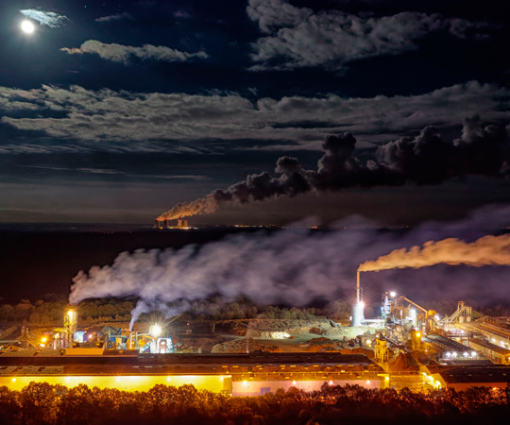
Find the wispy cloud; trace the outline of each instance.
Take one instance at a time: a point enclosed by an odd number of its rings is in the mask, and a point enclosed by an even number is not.
[[[59,49],[69,54],[75,54],[92,53],[97,54],[102,58],[108,60],[127,63],[131,57],[136,57],[143,60],[155,60],[171,62],[184,62],[194,58],[205,59],[209,56],[203,51],[192,53],[184,52],[164,46],[145,45],[141,47],[127,46],[114,43],[110,44],[103,43],[95,40],[89,40],[82,44],[80,48],[65,48]]]
[[[124,172],[114,170],[110,169],[90,168],[68,168],[64,167],[42,166],[26,165],[22,165],[22,167],[55,171],[68,171],[85,173],[94,174],[104,174],[108,175],[125,174]]]
[[[187,12],[183,10],[178,10],[174,12],[174,16],[177,18],[191,18],[191,15]]]
[[[58,14],[54,12],[38,10],[34,9],[25,9],[20,11],[20,13],[29,18],[39,22],[42,25],[48,26],[52,28],[56,28],[64,25],[64,24],[68,19],[66,16]]]
[[[126,19],[131,20],[133,20],[133,18],[129,13],[125,12],[121,13],[102,17],[95,19],[96,22],[106,22],[117,21]]]
[[[123,175],[128,177],[132,177],[152,179],[177,180],[185,180],[202,181],[209,180],[209,177],[202,175],[162,175],[144,174],[128,173],[121,171],[111,169],[97,168],[87,168],[85,167],[75,168],[48,166],[24,165],[20,165],[21,167],[54,171],[63,171],[84,173],[89,174],[112,175]]]

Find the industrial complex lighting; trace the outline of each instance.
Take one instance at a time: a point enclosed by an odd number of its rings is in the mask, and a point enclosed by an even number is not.
[[[153,337],[157,337],[160,335],[161,335],[162,330],[160,326],[156,324],[156,325],[151,326],[149,332]]]
[[[40,340],[44,343],[48,340],[46,339],[48,338],[44,337]]]
[[[391,297],[395,297],[396,296],[396,292],[395,291],[391,291],[390,294]]]

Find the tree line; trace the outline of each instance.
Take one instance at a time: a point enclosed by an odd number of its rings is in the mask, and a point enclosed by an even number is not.
[[[464,424],[487,423],[507,418],[510,411],[510,388],[495,390],[485,387],[477,387],[459,392],[452,389],[445,389],[423,393],[414,393],[406,388],[398,392],[393,389],[366,389],[357,385],[331,386],[325,383],[319,391],[308,392],[292,387],[287,391],[281,390],[258,397],[232,397],[203,390],[198,390],[192,385],[177,387],[158,385],[146,392],[125,392],[115,389],[90,388],[85,385],[69,388],[62,386],[33,382],[19,392],[0,386],[0,423],[7,425],[75,425],[157,424],[260,425],[323,425],[345,423],[352,421],[363,424],[386,423],[405,420],[417,424],[433,423]]]
[[[202,320],[223,320],[246,319],[280,319],[309,320],[327,318],[341,320],[348,320],[352,315],[352,302],[344,299],[336,300],[319,307],[292,307],[263,305],[257,304],[245,297],[240,297],[234,301],[225,299],[219,296],[213,296],[206,299],[192,301],[187,303],[188,309],[183,315],[185,320],[197,319]],[[16,304],[0,303],[0,324],[31,324],[60,326],[63,319],[63,314],[67,304],[67,300],[53,295],[47,300],[39,300],[35,302],[25,299]],[[80,321],[93,322],[112,321],[125,322],[131,320],[131,312],[136,304],[136,299],[121,300],[113,298],[109,299],[88,300],[79,304],[77,309]],[[446,314],[450,315],[457,309],[457,302],[452,300],[441,300],[426,304],[429,309],[437,310],[442,317]],[[478,316],[484,314],[491,316],[510,316],[510,307],[497,305],[490,308],[478,308],[479,313],[475,312]],[[366,306],[364,316],[368,319],[374,318],[379,312],[377,307]],[[150,320],[150,315],[141,315],[140,320]],[[476,303],[466,303],[476,308]]]

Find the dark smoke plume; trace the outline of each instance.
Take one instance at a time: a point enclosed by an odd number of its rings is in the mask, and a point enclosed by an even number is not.
[[[404,233],[380,232],[368,222],[358,219],[356,226],[373,230],[343,230],[310,233],[306,230],[284,230],[273,233],[240,234],[199,247],[190,245],[178,250],[173,249],[127,252],[120,254],[111,266],[93,267],[86,273],[82,271],[75,277],[69,302],[76,304],[89,298],[137,296],[141,300],[133,313],[133,323],[140,313],[163,307],[167,315],[179,314],[187,308],[186,302],[201,299],[216,294],[232,300],[244,295],[261,304],[279,303],[296,306],[305,306],[318,299],[333,300],[342,296],[353,298],[358,265],[376,259],[398,248],[406,248],[448,238],[461,238],[469,242],[507,226],[510,220],[510,207],[481,209],[464,221],[452,223],[428,223]],[[457,285],[445,285],[446,272],[431,284],[426,279],[427,271],[421,271],[420,276],[407,284],[408,289],[415,291],[426,290],[425,296],[443,297],[449,292],[451,296],[464,296],[468,293],[495,299],[507,292],[498,277],[491,286],[490,272],[485,273],[483,288],[473,273],[458,280]],[[378,273],[379,283],[383,288],[394,281]],[[339,223],[339,228],[349,227],[353,220]],[[165,304],[177,302],[168,312]],[[450,271],[447,282],[455,281]],[[362,285],[369,280],[362,278]]]
[[[475,116],[464,121],[461,139],[445,142],[433,127],[426,127],[416,138],[405,137],[381,146],[376,151],[375,159],[363,163],[354,156],[356,140],[350,133],[334,136],[328,136],[323,144],[324,155],[318,162],[317,170],[305,170],[296,158],[282,157],[277,160],[275,172],[280,176],[274,177],[266,172],[252,175],[225,190],[216,190],[205,197],[191,202],[179,204],[161,215],[158,219],[173,219],[200,214],[214,213],[221,205],[240,205],[282,196],[294,196],[311,191],[320,192],[335,191],[352,187],[398,186],[409,182],[424,185],[439,184],[449,178],[466,175],[475,175],[505,178],[510,172],[510,146],[509,129],[503,125],[492,125],[483,126],[479,117]]]

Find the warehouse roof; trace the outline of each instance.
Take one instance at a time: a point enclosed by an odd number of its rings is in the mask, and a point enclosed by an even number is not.
[[[498,382],[510,382],[510,366],[505,366],[491,365],[493,366],[473,367],[463,367],[445,368],[445,370],[438,370],[435,372],[440,374],[444,381],[450,384],[461,383],[481,383],[479,384]]]
[[[204,373],[229,373],[254,371],[263,372],[300,371],[310,373],[348,373],[361,374],[366,372],[377,373],[382,373],[383,369],[369,360],[366,356],[357,354],[347,355],[332,353],[313,354],[309,353],[254,353],[250,354],[156,354],[133,356],[66,356],[8,357],[0,356],[0,375],[21,374],[141,374]]]
[[[484,347],[499,354],[506,356],[510,356],[510,350],[504,348],[486,341],[479,338],[469,338],[470,343],[479,345]]]

